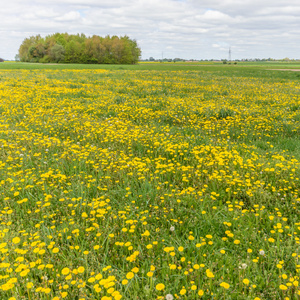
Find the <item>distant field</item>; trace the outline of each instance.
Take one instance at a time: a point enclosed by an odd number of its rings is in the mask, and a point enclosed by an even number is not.
[[[141,63],[137,65],[47,65],[0,62],[0,203],[1,207],[0,250],[2,254],[0,266],[0,299],[105,299],[256,299],[299,299],[300,245],[299,195],[300,187],[300,97],[299,72],[270,70],[292,68],[299,69],[300,64],[258,63],[240,63],[236,65],[183,63]]]

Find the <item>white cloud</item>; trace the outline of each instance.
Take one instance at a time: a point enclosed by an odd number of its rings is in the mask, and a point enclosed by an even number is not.
[[[55,18],[55,20],[66,22],[73,21],[79,21],[81,18],[81,16],[79,12],[77,11],[71,11],[66,13],[61,16]]]
[[[43,36],[57,32],[84,33],[88,35],[97,34],[103,36],[108,35],[122,35],[126,34],[138,41],[144,58],[153,57],[160,58],[163,51],[165,57],[202,58],[226,58],[228,54],[228,47],[232,46],[232,58],[261,57],[271,57],[278,58],[283,57],[300,58],[299,52],[300,14],[300,0],[242,0],[184,0],[180,1],[172,0],[116,0],[112,1],[96,0],[48,0],[47,2],[35,0],[11,0],[1,7],[0,14],[0,31],[1,35],[0,56],[9,59],[13,59],[23,39],[29,36],[39,34]]]

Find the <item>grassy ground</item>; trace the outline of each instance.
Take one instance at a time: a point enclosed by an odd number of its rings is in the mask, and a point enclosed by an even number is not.
[[[219,75],[230,76],[257,77],[255,78],[261,77],[271,79],[280,79],[300,80],[300,72],[288,71],[278,71],[275,69],[300,69],[300,63],[294,62],[239,62],[236,64],[224,64],[221,62],[182,62],[172,63],[142,62],[136,65],[97,65],[75,64],[47,64],[11,62],[0,63],[0,69],[7,69],[11,70],[16,69],[25,70],[23,69],[32,70],[57,70],[78,69],[76,70],[87,69],[126,70],[138,70],[173,71],[202,71],[213,72]]]
[[[1,63],[0,68],[0,203],[1,207],[0,246],[0,299],[219,299],[299,299],[299,235],[300,231],[299,210],[300,144],[299,135],[300,107],[299,72],[266,70],[277,68],[290,68],[291,65],[260,64],[214,65],[192,64],[141,64],[134,66],[60,65],[46,65],[15,63]]]

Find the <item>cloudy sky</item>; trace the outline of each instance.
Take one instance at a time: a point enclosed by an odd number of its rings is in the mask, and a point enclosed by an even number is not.
[[[9,0],[1,3],[0,14],[0,57],[13,60],[24,38],[38,34],[45,36],[56,32],[83,33],[89,36],[95,34],[102,36],[111,35],[127,35],[137,41],[142,50],[142,58],[147,58],[151,56],[157,59],[178,57],[188,59],[217,59],[228,58],[228,51],[231,46],[232,59],[253,58],[300,58],[300,0],[110,0],[49,0],[45,1],[29,0]]]

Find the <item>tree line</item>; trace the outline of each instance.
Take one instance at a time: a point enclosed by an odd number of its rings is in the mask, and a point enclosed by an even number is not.
[[[117,37],[119,36],[111,36],[101,37],[95,34],[91,37],[81,34],[56,33],[42,38],[41,35],[31,36],[29,38],[25,38],[19,48],[18,55],[18,60],[25,62],[54,63],[76,63],[99,64],[133,64],[137,63],[142,51],[138,46],[136,41],[131,39],[127,36]]]

